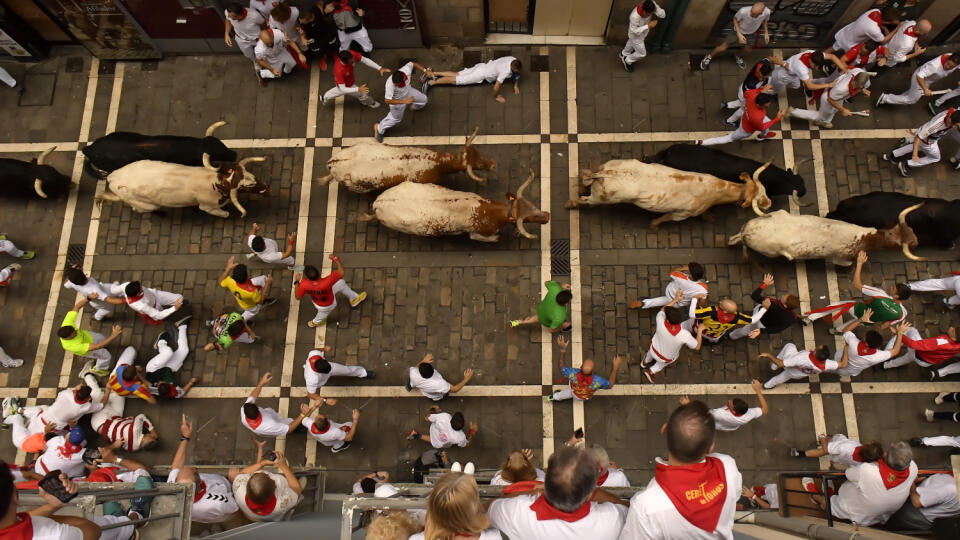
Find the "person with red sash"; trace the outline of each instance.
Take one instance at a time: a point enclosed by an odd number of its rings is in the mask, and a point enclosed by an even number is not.
[[[272,374],[268,372],[264,374],[241,408],[241,424],[257,435],[273,438],[287,435],[298,428],[305,415],[301,414],[295,419],[283,417],[272,408],[256,406],[256,401],[265,385],[272,380]],[[336,400],[330,399],[325,401],[332,405],[336,403]]]
[[[732,21],[734,32],[728,34],[726,40],[717,46],[703,58],[699,66],[701,70],[706,70],[714,57],[732,46],[743,45],[743,51],[734,53],[737,66],[741,69],[745,69],[746,64],[741,54],[751,52],[755,47],[759,47],[761,39],[761,28],[763,36],[763,45],[769,45],[770,39],[768,24],[771,11],[764,3],[759,1],[750,6],[743,6],[735,13]]]
[[[919,46],[919,38],[929,33],[932,29],[931,23],[924,18],[918,21],[906,20],[901,22],[891,36],[887,39],[886,44],[890,51],[890,55],[886,66],[891,67],[908,61],[924,53],[927,49]]]
[[[751,385],[761,406],[750,408],[745,400],[739,398],[729,399],[724,407],[716,408],[709,410],[715,421],[717,431],[733,431],[755,419],[765,415],[770,411],[762,391],[762,384],[758,379],[753,379]],[[691,402],[687,396],[682,396],[681,405]]]
[[[145,379],[140,366],[135,366],[136,349],[129,345],[122,353],[108,379],[107,386],[119,396],[125,396],[132,395],[144,400],[151,404],[156,404],[156,398],[150,393],[150,383]]]
[[[830,502],[832,515],[837,518],[848,520],[859,526],[864,527],[883,524],[909,499],[919,469],[913,459],[912,450],[906,442],[899,441],[889,444],[880,459],[875,463],[866,463],[847,468],[845,474],[847,481],[842,484],[836,494],[831,496]],[[810,496],[821,508],[825,508],[825,502],[822,495]]]
[[[130,452],[153,449],[159,442],[159,435],[154,424],[145,414],[123,417],[123,410],[126,398],[115,393],[111,393],[108,397],[106,404],[101,410],[91,415],[90,422],[92,428],[111,444],[116,444],[125,451]]]
[[[775,370],[782,368],[783,372],[770,379],[762,386],[767,389],[771,389],[790,380],[807,378],[812,375],[817,375],[824,372],[830,372],[846,367],[848,360],[847,348],[845,348],[840,362],[830,359],[831,353],[828,346],[822,345],[812,350],[800,350],[792,343],[787,343],[775,357],[769,353],[761,353],[759,357],[771,360],[770,369]]]
[[[366,55],[373,51],[373,46],[368,33],[363,23],[365,12],[359,5],[358,0],[331,0],[324,8],[324,13],[332,16],[334,23],[337,28],[341,51],[349,50],[355,41]]]
[[[18,512],[19,499],[10,470],[5,462],[0,461],[0,538],[7,540],[98,540],[101,536],[101,528],[93,522],[76,516],[58,516],[52,515],[68,505],[39,487],[39,495],[44,499],[45,504],[32,509],[28,512]],[[60,473],[59,478],[68,493],[76,493],[79,486]]]
[[[487,513],[493,526],[511,539],[592,540],[616,540],[622,530],[627,509],[624,501],[597,487],[599,472],[595,456],[588,451],[574,446],[560,446],[549,459],[544,482],[522,482],[511,485],[505,491],[516,495],[495,500],[489,505]]]
[[[872,463],[880,459],[883,453],[883,448],[880,442],[874,441],[863,443],[848,438],[842,434],[836,434],[831,437],[824,435],[819,436],[819,447],[803,451],[796,448],[791,448],[790,457],[799,457],[818,458],[824,456],[828,456],[831,462],[839,465],[854,466],[864,463]]]
[[[941,302],[947,309],[952,310],[960,306],[960,272],[955,271],[943,277],[909,282],[907,285],[910,290],[916,292],[939,292],[946,291],[955,293],[952,296],[941,298]]]
[[[708,293],[708,287],[704,267],[696,262],[690,262],[686,265],[672,269],[669,274],[670,282],[666,285],[663,296],[646,298],[638,301],[629,302],[630,309],[660,307],[670,304],[678,306],[688,306],[694,296]],[[674,299],[679,291],[683,293],[679,300]]]
[[[371,59],[355,51],[349,50],[341,50],[335,60],[334,67],[334,74],[335,86],[324,93],[321,100],[324,105],[331,104],[337,97],[345,95],[353,96],[362,104],[372,109],[379,107],[380,103],[371,97],[366,83],[357,86],[355,79],[355,66],[358,61],[368,67],[377,70],[381,76],[391,72],[391,69],[384,68]]]
[[[910,167],[916,168],[939,162],[941,158],[941,152],[938,141],[944,136],[949,134],[956,138],[960,129],[960,111],[952,107],[936,115],[916,129],[911,141],[909,137],[901,140],[902,144],[891,152],[882,154],[881,158],[896,165],[902,176],[908,176]]]
[[[583,401],[591,399],[597,390],[604,389],[612,389],[616,383],[617,373],[622,361],[621,356],[616,356],[613,360],[609,380],[594,373],[594,363],[592,359],[584,359],[581,368],[565,367],[564,362],[565,355],[570,342],[563,336],[559,336],[557,342],[560,347],[560,353],[558,359],[558,368],[565,382],[569,384],[568,388],[558,390],[546,398],[549,402],[566,400],[571,398]]]
[[[259,37],[259,32],[267,25],[267,17],[263,16],[256,10],[245,7],[239,2],[230,2],[225,6],[224,15],[224,42],[228,47],[232,47],[235,41],[231,39],[231,29],[234,34],[237,47],[245,57],[249,59],[256,66],[255,46]]]
[[[88,466],[87,482],[126,482],[135,483],[141,477],[151,478],[147,465],[135,460],[118,456],[114,451],[121,444],[115,443],[105,447],[98,447],[97,451],[101,454],[99,459],[94,459],[92,464]]]
[[[768,289],[774,286],[775,282],[773,275],[766,272],[760,285],[751,294],[751,298],[755,303],[751,317],[751,324],[739,327],[729,332],[728,337],[733,340],[749,336],[753,331],[759,329],[763,335],[777,334],[800,322],[799,318],[795,310],[800,307],[800,299],[793,293],[784,293],[778,296],[764,296],[763,292],[769,292]]]
[[[860,93],[866,96],[870,97],[870,91],[867,87],[870,81],[870,75],[861,68],[852,68],[835,79],[835,86],[819,91],[819,104],[816,111],[798,108],[791,109],[790,116],[806,120],[819,127],[829,129],[833,127],[832,121],[837,112],[847,118],[854,113],[843,105]]]
[[[83,456],[86,444],[86,439],[82,428],[76,426],[71,429],[67,435],[60,435],[53,437],[46,441],[42,453],[35,462],[34,471],[38,474],[45,475],[55,470],[59,470],[69,478],[77,478],[85,475],[85,467]]]
[[[900,18],[895,9],[888,9],[882,12],[878,9],[872,9],[865,12],[853,21],[836,32],[834,43],[826,52],[837,53],[850,50],[860,43],[870,40],[879,43],[885,43],[893,37],[894,32],[885,32],[884,23],[898,23]]]
[[[710,342],[715,343],[726,337],[739,327],[750,326],[754,321],[758,321],[766,314],[766,309],[762,307],[754,311],[751,316],[739,311],[738,303],[729,298],[722,299],[717,305],[698,307],[698,303],[706,300],[706,294],[701,294],[694,297],[690,304],[688,311],[689,318],[693,320],[691,331],[701,332],[699,327],[703,327],[702,335]],[[750,339],[754,339],[760,335],[760,329],[754,329],[747,334]]]
[[[714,419],[706,405],[699,401],[692,401],[674,410],[661,431],[665,435],[669,459],[656,458],[655,474],[645,489],[631,498],[629,512],[619,540],[657,539],[662,540],[733,539],[733,524],[737,501],[742,493],[742,478],[734,459],[726,454],[713,453],[716,430]]]
[[[587,449],[594,457],[597,463],[599,471],[597,486],[610,488],[617,487],[630,487],[630,481],[624,472],[615,462],[611,460],[608,453],[605,448],[597,444],[593,444]]]
[[[645,376],[650,383],[654,383],[654,376],[678,359],[683,345],[695,352],[700,350],[703,339],[704,326],[698,326],[695,339],[688,328],[683,327],[683,323],[687,323],[688,327],[693,327],[693,321],[686,317],[686,313],[672,306],[683,300],[684,295],[682,290],[677,290],[672,301],[662,307],[657,314],[655,320],[656,328],[649,348],[641,364]]]
[[[126,304],[134,311],[148,324],[155,326],[161,325],[164,320],[182,307],[184,300],[182,295],[168,292],[153,288],[143,287],[140,281],[129,281],[113,287],[110,297],[104,300],[112,304],[121,305]],[[178,325],[189,320],[189,315],[180,318],[173,324]]]
[[[326,360],[325,353],[330,352],[331,347],[327,346],[320,349],[313,349],[308,353],[306,362],[303,367],[308,399],[321,400],[320,390],[333,377],[352,377],[371,380],[377,376],[375,370],[369,370],[359,365],[349,366]]]
[[[262,446],[258,450],[258,462],[238,471],[232,470],[230,475],[234,497],[242,513],[251,521],[279,521],[301,501],[303,489],[283,454],[278,451],[273,451],[276,457],[274,461],[262,460]],[[281,471],[281,474],[260,470],[266,465],[272,465]]]
[[[358,409],[352,409],[352,421],[341,423],[331,421],[326,415],[320,414],[315,418],[312,417],[313,411],[328,401],[322,399],[314,402],[309,406],[301,403],[301,423],[311,437],[330,449],[332,453],[338,453],[348,449],[357,432],[360,413]]]
[[[91,363],[87,362],[80,374],[83,383],[59,392],[53,403],[47,406],[38,414],[33,414],[28,428],[31,433],[44,432],[47,425],[52,425],[54,430],[61,430],[73,425],[82,417],[88,414],[95,413],[103,408],[109,397],[109,392],[102,392],[96,378],[90,372]],[[31,416],[27,412],[29,407],[21,411],[27,416]]]
[[[112,359],[112,355],[107,349],[110,343],[120,336],[123,328],[119,325],[114,325],[110,337],[98,333],[85,330],[81,330],[78,322],[79,312],[89,302],[89,298],[83,296],[65,316],[57,333],[64,350],[82,358],[90,358],[97,361],[92,373],[101,376],[109,374],[110,363]]]
[[[695,144],[707,146],[724,144],[744,139],[758,131],[757,139],[762,140],[771,138],[776,136],[776,132],[770,130],[788,111],[779,111],[772,120],[767,115],[767,109],[769,105],[777,100],[776,96],[768,92],[772,90],[772,86],[768,84],[760,88],[744,91],[744,113],[736,130],[726,135],[702,140],[697,140]]]
[[[356,307],[365,300],[367,293],[363,291],[358,293],[348,286],[343,278],[344,270],[339,258],[331,253],[330,258],[334,265],[334,271],[322,278],[318,269],[310,265],[305,266],[303,274],[295,274],[294,279],[295,295],[298,300],[305,295],[309,296],[317,311],[315,318],[307,323],[312,328],[324,324],[327,318],[335,309],[337,305],[336,294],[341,294],[347,297],[351,307]]]
[[[828,60],[841,72],[845,72],[849,69],[842,59],[831,53],[811,49],[802,51],[786,59],[783,65],[775,68],[769,79],[773,94],[778,94],[787,88],[797,89],[803,86],[805,90],[811,92],[823,89],[832,88],[837,81],[822,80],[818,82],[814,80],[813,73],[824,70]]]
[[[180,441],[173,459],[167,482],[182,484],[194,484],[194,492],[191,519],[196,522],[209,524],[220,523],[229,520],[237,515],[239,511],[239,507],[234,497],[231,482],[220,474],[201,473],[194,467],[185,466],[186,460],[187,446],[193,435],[193,423],[183,414],[180,429]],[[258,447],[262,447],[263,442],[258,442]]]
[[[853,331],[862,322],[869,322],[874,313],[868,307],[861,317],[852,321],[841,329],[841,335],[846,344],[849,365],[836,371],[837,375],[854,377],[860,375],[864,370],[889,360],[900,353],[904,334],[911,329],[910,323],[904,321],[895,326],[895,336],[885,347],[882,335],[877,330],[867,330],[862,341]],[[839,363],[842,351],[838,351],[834,359]]]
[[[274,304],[278,299],[267,297],[272,283],[272,275],[262,275],[250,278],[245,264],[235,262],[235,257],[231,256],[228,260],[226,267],[219,279],[220,286],[230,291],[240,308],[244,310],[242,314],[244,321],[249,321],[260,312],[263,307]]]
[[[840,319],[845,313],[850,312],[857,318],[861,318],[869,308],[872,312],[870,318],[863,322],[882,323],[881,328],[885,328],[905,320],[908,311],[902,302],[911,296],[911,290],[906,283],[896,283],[892,294],[880,288],[864,284],[861,277],[863,265],[869,260],[867,253],[861,250],[858,254],[852,284],[853,288],[859,290],[867,299],[860,301],[843,301],[839,303],[812,310],[804,314],[808,320],[812,321],[829,316],[830,323]],[[832,329],[832,334],[838,330]]]
[[[902,339],[907,351],[898,358],[883,363],[884,370],[902,366],[911,363],[915,363],[922,367],[942,366],[960,355],[960,340],[957,329],[951,326],[946,333],[924,339],[915,328],[909,328]],[[960,372],[960,362],[955,362],[931,370],[930,375],[931,380]]]
[[[923,96],[932,96],[931,84],[945,78],[955,71],[960,64],[960,53],[945,53],[926,62],[917,68],[912,74],[909,89],[899,94],[893,94],[881,93],[876,103],[877,107],[885,104],[898,105],[908,105],[916,103]]]
[[[0,270],[0,287],[4,287],[8,285],[13,278],[15,273],[23,267],[18,263],[13,263],[1,269]]]

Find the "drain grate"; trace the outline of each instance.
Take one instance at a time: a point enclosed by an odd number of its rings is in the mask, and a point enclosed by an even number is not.
[[[571,270],[570,255],[570,244],[569,240],[551,240],[551,274],[555,276],[570,275]]]
[[[75,265],[82,267],[85,257],[85,244],[69,244],[66,261],[67,267]]]
[[[65,72],[70,73],[77,73],[83,71],[84,65],[83,58],[77,57],[70,57],[66,59]]]

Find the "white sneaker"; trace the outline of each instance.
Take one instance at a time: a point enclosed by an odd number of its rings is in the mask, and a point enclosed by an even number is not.
[[[24,362],[22,359],[4,358],[0,360],[0,366],[7,368],[16,368],[22,366]]]
[[[451,466],[451,472],[462,472],[463,468],[460,462],[454,462]],[[471,465],[473,464],[469,464],[467,465]]]
[[[256,253],[248,253],[247,255],[246,253],[246,258],[251,259],[255,257],[256,255]]]
[[[779,366],[775,363],[771,362],[770,367],[770,369],[775,371],[779,369]]]
[[[929,409],[925,409],[924,411],[924,415],[927,421],[929,422],[933,422],[934,420],[934,411],[933,411]]]
[[[374,104],[369,106],[369,108],[374,109],[379,107],[380,106],[380,102],[374,102]]]
[[[475,471],[475,467],[474,463],[470,462],[468,462],[464,468],[463,473],[469,475],[473,475]]]
[[[944,397],[951,394],[953,392],[941,392],[936,396],[934,400],[935,404],[940,405],[944,404]]]
[[[17,414],[19,407],[19,402],[18,398],[14,397],[8,397],[3,399],[2,404],[2,413],[4,418]]]
[[[82,381],[86,375],[92,373],[95,361],[91,360],[87,360],[80,371],[78,376]]]

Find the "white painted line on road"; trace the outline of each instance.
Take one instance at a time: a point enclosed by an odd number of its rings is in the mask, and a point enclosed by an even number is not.
[[[34,153],[41,152],[53,146],[56,146],[57,151],[76,151],[79,147],[79,143],[74,140],[69,142],[47,142],[25,143],[0,143],[0,153]]]
[[[549,143],[541,143],[540,148],[540,183],[540,208],[546,212],[551,212],[551,155]],[[539,80],[540,134],[549,134],[551,130],[550,121],[550,87],[549,72],[541,72]],[[551,224],[547,223],[540,228],[540,273],[539,282],[543,283],[551,279]],[[553,404],[544,400],[542,407],[542,430],[543,436],[542,451],[545,458],[552,454],[555,443],[553,435],[554,415]],[[541,334],[541,383],[549,386],[552,370],[552,334],[538,324]],[[548,47],[540,47],[540,55],[549,55]]]

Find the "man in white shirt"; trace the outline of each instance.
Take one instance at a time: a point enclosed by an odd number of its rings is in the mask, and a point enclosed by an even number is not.
[[[677,360],[684,345],[694,351],[699,351],[702,344],[704,326],[700,325],[697,329],[697,335],[695,339],[688,329],[683,327],[683,323],[689,321],[688,326],[694,324],[683,311],[672,306],[682,300],[684,293],[678,289],[673,300],[659,310],[655,319],[656,328],[649,348],[640,366],[649,382],[653,383],[654,375]]]
[[[210,524],[224,522],[234,517],[240,510],[233,493],[231,482],[226,478],[218,474],[199,473],[195,467],[185,467],[187,446],[193,435],[193,423],[187,419],[186,415],[182,415],[182,420],[180,429],[181,435],[180,441],[171,465],[171,469],[166,482],[182,484],[193,484],[195,488],[192,509],[192,521]]]
[[[322,444],[330,448],[332,453],[338,453],[348,449],[356,435],[360,413],[356,408],[352,410],[352,422],[338,423],[330,420],[322,413],[315,418],[311,417],[314,411],[326,401],[315,401],[309,406],[301,404],[302,425],[306,428],[309,435]]]
[[[291,270],[295,263],[295,259],[293,255],[295,247],[296,231],[287,235],[287,245],[283,252],[279,250],[277,242],[270,238],[266,238],[259,235],[260,227],[259,223],[253,223],[251,231],[247,234],[247,243],[253,253],[247,255],[248,258],[257,257],[264,262],[270,264],[276,264],[285,265]]]
[[[103,408],[109,397],[110,391],[109,387],[102,391],[95,376],[89,373],[90,362],[85,367],[87,372],[82,374],[83,383],[59,392],[53,403],[46,407],[42,413],[34,417],[31,421],[30,428],[32,432],[43,431],[43,426],[53,424],[57,430],[63,429],[69,424],[74,424],[85,415],[95,413]]]
[[[512,56],[505,56],[466,68],[458,72],[436,72],[429,68],[425,71],[429,78],[423,85],[422,90],[425,95],[434,85],[470,85],[494,82],[493,93],[495,100],[501,103],[507,101],[500,93],[501,86],[508,81],[514,81],[514,94],[519,96],[519,76],[522,69],[521,61]]]
[[[418,364],[409,369],[409,381],[406,387],[409,392],[415,389],[419,390],[424,396],[434,401],[440,401],[449,394],[459,392],[469,381],[475,372],[470,368],[465,369],[463,379],[455,385],[451,386],[433,366],[434,356],[428,353]]]
[[[791,448],[790,457],[797,457],[818,458],[827,455],[832,463],[847,466],[854,466],[870,462],[875,462],[883,456],[883,448],[879,442],[873,441],[862,444],[858,441],[847,438],[844,434],[836,434],[831,437],[824,435],[819,436],[820,447],[802,451],[796,448]]]
[[[960,111],[951,108],[934,116],[918,128],[910,141],[895,149],[890,153],[885,153],[881,156],[885,161],[896,162],[896,166],[903,177],[909,176],[909,167],[920,167],[939,162],[941,158],[939,139],[952,130],[956,130],[960,119]],[[902,160],[908,156],[909,160]]]
[[[847,51],[861,43],[869,41],[880,43],[886,43],[892,37],[893,32],[886,33],[883,26],[884,22],[895,22],[899,17],[895,10],[890,10],[886,13],[882,13],[880,9],[871,9],[860,15],[857,19],[840,29],[835,35],[835,40],[833,44],[826,52],[841,53]]]
[[[55,470],[59,470],[69,478],[76,478],[85,476],[85,465],[83,461],[83,455],[86,443],[83,429],[78,426],[71,429],[67,435],[59,435],[48,440],[44,446],[42,454],[37,458],[34,469],[37,474],[45,475]]]
[[[106,299],[109,303],[118,304],[126,304],[143,318],[148,324],[157,325],[182,307],[184,300],[182,295],[145,287],[138,281],[130,281],[115,286],[111,291],[111,297]],[[189,317],[184,317],[174,323],[178,325],[189,319]]]
[[[847,67],[843,61],[833,54],[812,50],[805,50],[790,57],[784,62],[785,66],[776,66],[771,75],[769,81],[774,94],[778,94],[786,88],[796,89],[801,87],[801,82],[807,90],[813,91],[833,87],[838,83],[834,81],[815,83],[811,73],[822,69],[828,59],[840,70],[846,73]]]
[[[761,353],[759,357],[771,360],[770,369],[775,370],[783,368],[783,372],[770,379],[762,386],[767,389],[771,389],[792,379],[801,379],[828,371],[834,371],[847,365],[847,355],[845,350],[840,363],[830,359],[831,354],[828,346],[822,345],[813,350],[800,350],[792,343],[787,343],[775,357],[769,353]]]
[[[6,463],[0,461],[0,538],[9,539],[56,540],[96,540],[101,538],[101,528],[93,522],[76,516],[58,516],[52,515],[68,505],[40,488],[38,493],[45,501],[44,505],[34,508],[27,512],[18,512],[19,502],[18,491],[15,487],[14,480]],[[66,475],[60,474],[60,479],[68,493],[77,493],[78,488],[77,484],[69,480]]]
[[[259,73],[261,80],[279,78],[284,74],[290,73],[297,64],[297,60],[291,54],[287,47],[294,49],[301,64],[306,64],[306,58],[300,50],[295,41],[288,41],[282,31],[272,28],[268,28],[260,31],[259,38],[255,47],[255,53],[257,64],[262,68]]]
[[[729,399],[725,407],[711,409],[710,413],[715,420],[716,430],[721,431],[733,431],[755,419],[767,414],[769,410],[766,400],[762,393],[762,384],[758,379],[753,379],[751,385],[757,396],[760,406],[751,408],[742,398]],[[681,397],[682,406],[690,403],[688,396]]]
[[[453,446],[468,447],[478,430],[478,424],[471,422],[468,433],[464,433],[465,420],[462,412],[457,412],[452,415],[440,412],[439,407],[433,406],[425,419],[431,423],[429,435],[421,434],[415,429],[410,431],[406,438],[408,440],[423,440],[437,449],[449,448]]]
[[[375,370],[368,370],[361,366],[349,366],[325,360],[324,353],[331,351],[331,346],[326,346],[322,349],[311,350],[303,367],[308,399],[321,400],[320,389],[328,382],[331,377],[352,377],[370,380],[374,379],[376,375]]]
[[[426,73],[426,68],[414,61],[409,61],[387,78],[385,85],[384,102],[389,105],[387,115],[374,126],[375,137],[379,142],[383,142],[385,132],[401,122],[408,104],[413,111],[423,109],[428,103],[427,96],[414,88],[412,79],[414,68]]]
[[[94,319],[99,321],[114,315],[114,304],[104,300],[110,296],[112,290],[118,283],[102,284],[96,280],[87,276],[83,273],[82,269],[76,266],[71,266],[66,270],[65,275],[64,287],[75,290],[79,295],[88,298],[89,305],[96,309],[94,315]],[[94,294],[98,295],[95,299],[89,297]]]
[[[92,414],[90,419],[91,427],[111,444],[118,443],[119,447],[129,452],[153,449],[159,442],[159,436],[154,423],[143,414],[139,414],[134,417],[123,417],[123,410],[126,398],[115,393],[111,393],[108,397],[106,405],[99,411]]]
[[[296,419],[282,417],[274,409],[259,407],[255,403],[263,387],[272,380],[272,374],[268,372],[262,376],[258,384],[245,401],[240,414],[241,423],[255,434],[265,437],[274,438],[287,435],[297,429],[304,417],[301,413]]]
[[[854,68],[840,75],[835,80],[835,85],[831,88],[822,91],[817,111],[800,108],[792,108],[790,114],[793,117],[804,119],[822,128],[829,129],[833,127],[832,121],[838,111],[845,117],[849,117],[854,113],[844,106],[846,102],[862,92],[865,96],[870,96],[869,83],[870,75],[861,68]],[[826,79],[817,79],[818,82]]]
[[[933,474],[914,486],[910,493],[910,501],[913,507],[919,510],[922,515],[931,523],[938,518],[945,518],[960,515],[960,502],[958,498],[957,483],[952,474]]]
[[[848,520],[859,526],[865,527],[885,523],[903,504],[909,497],[918,472],[917,466],[912,459],[912,452],[909,445],[902,441],[889,444],[882,458],[875,463],[869,463],[847,468],[845,474],[847,481],[842,484],[837,493],[831,497],[831,512],[834,517]],[[826,508],[822,495],[810,495],[821,508]]]
[[[910,329],[910,323],[902,322],[896,326],[896,335],[892,344],[885,349],[883,347],[884,342],[883,337],[879,332],[872,330],[866,331],[863,341],[859,339],[853,331],[862,322],[870,322],[873,313],[871,309],[867,307],[860,319],[855,319],[841,329],[842,337],[846,344],[848,362],[846,367],[836,370],[837,375],[854,377],[873,366],[887,361],[899,354],[902,346],[902,338],[905,332]],[[834,359],[839,363],[844,351],[838,350]]]
[[[266,18],[256,10],[245,7],[238,2],[232,2],[226,5],[224,25],[225,23],[224,41],[228,47],[233,45],[230,34],[233,29],[237,46],[243,55],[256,65],[255,47],[261,30],[266,27]]]
[[[658,457],[654,477],[645,489],[633,496],[620,540],[658,539],[663,540],[719,539],[732,540],[734,515],[737,501],[742,493],[742,478],[734,459],[727,455],[714,453],[715,422],[705,403],[694,401],[676,408],[662,430],[666,438],[669,458],[665,461]]]
[[[230,474],[234,497],[241,511],[251,521],[278,521],[283,519],[286,513],[296,507],[302,496],[302,487],[281,452],[275,450],[276,458],[272,463],[268,461],[260,461],[239,471],[232,470]],[[282,474],[262,471],[263,466],[271,464],[278,468]]]
[[[599,469],[599,474],[597,482],[597,486],[610,488],[619,487],[630,487],[630,481],[622,469],[618,467],[616,463],[610,460],[608,453],[602,446],[594,444],[590,446],[589,451],[594,458]]]
[[[733,26],[734,32],[728,35],[725,41],[716,47],[704,57],[700,64],[700,70],[706,70],[713,58],[733,45],[743,45],[743,53],[747,53],[760,44],[760,30],[763,29],[763,45],[769,45],[770,37],[768,29],[768,21],[772,11],[762,2],[756,2],[751,6],[744,6],[737,11],[733,18]],[[735,61],[740,69],[745,69],[746,65],[741,53],[735,52]]]
[[[653,0],[645,0],[630,11],[626,44],[619,55],[625,70],[629,72],[633,72],[633,64],[646,56],[645,39],[662,18],[666,18],[666,12]]]
[[[928,97],[932,95],[931,85],[936,82],[948,76],[955,71],[960,64],[960,53],[947,53],[931,59],[920,66],[912,73],[910,87],[901,94],[893,94],[881,93],[876,103],[877,107],[884,104],[899,105],[915,104],[923,95]]]
[[[887,45],[890,54],[887,61],[886,66],[892,67],[898,64],[903,63],[925,52],[925,48],[918,45],[919,38],[927,34],[931,31],[932,27],[931,23],[924,19],[916,22],[909,20],[901,22],[893,35],[888,38]]]
[[[669,273],[670,282],[666,285],[663,296],[646,298],[639,301],[634,301],[629,304],[630,309],[641,308],[645,309],[664,306],[671,303],[680,307],[688,306],[695,296],[708,294],[708,287],[706,281],[704,267],[700,264],[693,261],[684,266],[675,268]],[[682,296],[677,301],[676,297],[678,292],[682,292]]]
[[[532,540],[537,539],[566,540],[616,540],[622,528],[627,509],[624,502],[601,489],[597,489],[598,467],[594,456],[589,451],[573,446],[560,446],[550,458],[542,491],[535,491],[493,501],[487,511],[491,524],[512,539]]]

